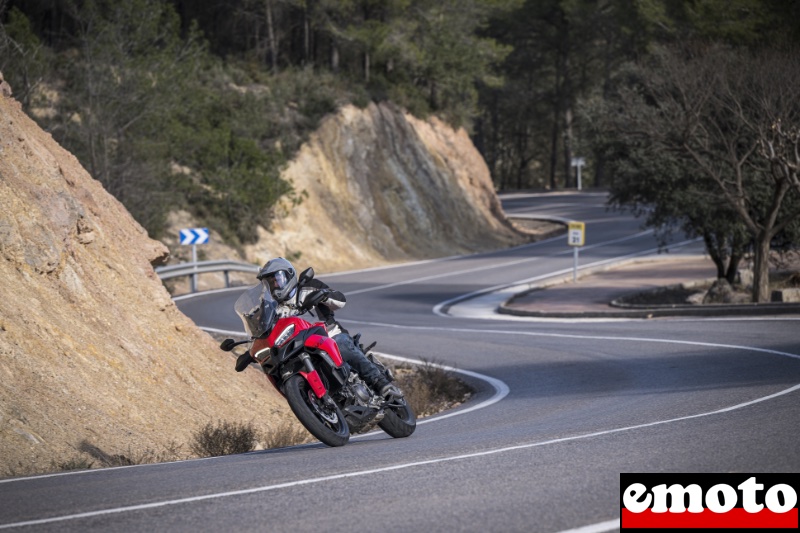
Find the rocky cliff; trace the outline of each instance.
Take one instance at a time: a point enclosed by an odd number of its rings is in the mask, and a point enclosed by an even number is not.
[[[531,238],[516,231],[505,218],[495,193],[487,166],[464,130],[454,130],[437,119],[419,120],[391,104],[372,104],[363,110],[349,105],[326,119],[301,149],[284,174],[305,197],[299,206],[284,203],[270,229],[261,229],[258,243],[246,249],[247,260],[261,264],[273,256],[299,257],[298,266],[314,266],[317,271],[326,272],[494,249],[522,243]]]
[[[88,452],[124,455],[160,454],[174,444],[187,445],[194,431],[209,421],[249,422],[255,418],[261,430],[289,413],[286,406],[256,372],[234,373],[232,357],[217,350],[215,342],[178,311],[151,266],[166,255],[166,246],[150,239],[125,209],[66,152],[21,111],[20,105],[4,92],[0,97],[0,475],[45,470]],[[249,406],[259,406],[260,412],[274,417],[254,417]]]

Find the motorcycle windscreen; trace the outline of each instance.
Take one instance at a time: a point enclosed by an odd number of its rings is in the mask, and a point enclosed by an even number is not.
[[[236,302],[234,306],[235,311],[242,321],[245,330],[250,337],[255,338],[261,337],[270,331],[273,326],[276,319],[276,313],[277,303],[263,285],[259,284],[249,289],[242,294]]]

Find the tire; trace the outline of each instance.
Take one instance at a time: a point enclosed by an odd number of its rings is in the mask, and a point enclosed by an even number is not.
[[[291,377],[286,383],[284,389],[287,400],[294,414],[306,429],[315,437],[325,444],[333,447],[346,445],[350,436],[349,427],[344,416],[338,406],[328,407],[314,393],[305,378],[299,374]]]
[[[416,418],[414,413],[410,406],[404,401],[403,407],[395,407],[386,409],[384,413],[384,417],[378,424],[381,429],[394,438],[402,438],[410,436],[415,430],[416,426]]]

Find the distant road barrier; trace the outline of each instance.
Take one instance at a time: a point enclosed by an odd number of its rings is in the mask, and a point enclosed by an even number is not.
[[[205,273],[220,272],[224,272],[225,288],[230,287],[229,272],[238,272],[257,273],[260,269],[258,266],[251,264],[234,261],[224,260],[217,260],[215,261],[204,261],[183,263],[175,265],[156,267],[155,271],[162,281],[168,279],[186,276],[191,276],[191,293],[197,292],[197,275]]]

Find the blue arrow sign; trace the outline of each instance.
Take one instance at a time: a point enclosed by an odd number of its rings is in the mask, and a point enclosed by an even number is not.
[[[193,228],[191,229],[186,229],[180,230],[180,245],[192,245],[209,243],[209,235],[208,228]]]

